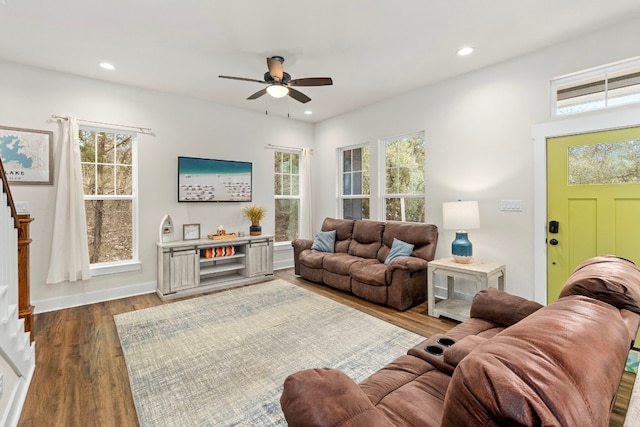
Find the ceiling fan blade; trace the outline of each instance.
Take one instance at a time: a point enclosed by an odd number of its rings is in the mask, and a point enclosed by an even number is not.
[[[217,76],[220,78],[237,80],[255,82],[265,84],[266,84],[266,82],[261,80],[247,78],[230,76],[221,75]]]
[[[267,62],[269,73],[273,79],[278,81],[282,81],[283,77],[283,70],[282,63],[284,60],[282,57],[273,57],[267,58]]]
[[[262,96],[267,92],[266,89],[266,88],[263,89],[253,94],[247,98],[247,100],[251,100],[256,99]]]
[[[312,77],[310,78],[304,78],[291,80],[289,83],[292,86],[320,86],[331,85],[334,83],[330,77]]]
[[[289,96],[298,101],[302,103],[306,103],[312,100],[306,95],[290,87],[289,90]]]

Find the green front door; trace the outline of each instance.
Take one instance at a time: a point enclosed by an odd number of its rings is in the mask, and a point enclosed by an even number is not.
[[[547,273],[547,302],[556,300],[565,281],[576,266],[586,259],[597,255],[612,254],[626,258],[640,265],[640,127],[553,138],[547,139]],[[557,221],[557,233],[550,233],[548,221]]]

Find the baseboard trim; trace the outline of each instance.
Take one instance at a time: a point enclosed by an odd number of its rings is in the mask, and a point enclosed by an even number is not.
[[[18,425],[21,414],[35,370],[35,362],[29,371],[28,375],[25,377],[20,377],[9,399],[9,403],[3,420],[1,419],[3,426],[14,427]],[[6,389],[5,393],[9,391]]]
[[[34,313],[37,314],[102,302],[144,294],[153,293],[156,291],[156,281],[134,285],[79,294],[43,300],[31,301],[35,308]]]
[[[274,270],[278,270],[290,268],[294,267],[294,265],[293,260],[288,260],[284,261],[274,262]]]

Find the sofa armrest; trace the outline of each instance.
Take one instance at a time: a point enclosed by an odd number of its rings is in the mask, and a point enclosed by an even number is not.
[[[294,273],[299,276],[299,256],[301,252],[312,247],[314,241],[310,239],[296,239],[291,242],[291,246],[293,247],[294,254]]]
[[[524,298],[509,294],[495,288],[487,288],[480,291],[474,296],[471,306],[470,317],[475,318],[479,318],[491,321],[500,326],[508,327],[516,323],[543,307],[541,304]]]
[[[411,256],[402,256],[394,259],[388,264],[387,269],[388,273],[393,273],[393,271],[397,269],[406,270],[412,273],[418,271],[426,271],[428,266],[428,262],[420,258],[415,257]]]
[[[458,341],[450,347],[444,352],[444,362],[449,365],[456,367],[465,357],[479,345],[488,340],[487,339],[476,335],[469,335]]]
[[[284,387],[280,402],[286,421],[290,427],[302,426],[306,427],[319,426],[336,426],[349,427],[362,426],[387,427],[391,426],[390,422],[372,403],[366,395],[355,382],[345,374],[335,369],[324,368],[303,370],[288,376],[284,383]]]

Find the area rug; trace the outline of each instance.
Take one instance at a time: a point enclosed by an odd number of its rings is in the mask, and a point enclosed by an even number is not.
[[[359,382],[424,339],[420,336],[284,281],[277,280],[114,316],[123,351],[140,426],[271,426],[286,425],[279,403],[283,383],[287,375],[306,368],[331,367],[339,369]]]

